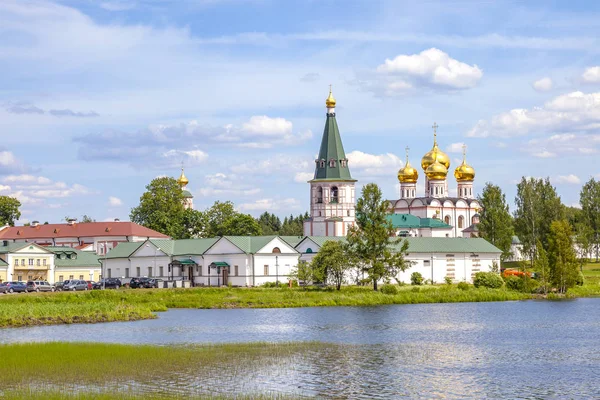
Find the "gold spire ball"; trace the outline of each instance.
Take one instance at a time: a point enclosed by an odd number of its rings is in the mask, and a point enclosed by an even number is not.
[[[433,163],[429,165],[425,171],[426,176],[430,180],[442,180],[446,179],[447,174],[448,170],[445,165],[441,163],[436,159]]]
[[[329,95],[328,96],[326,100],[326,107],[329,108],[335,108],[336,104],[336,101],[332,94],[332,90],[331,86],[333,85],[329,85],[330,87]]]
[[[398,180],[402,183],[416,183],[418,179],[418,170],[412,167],[408,158],[408,152],[410,148],[406,147],[406,161],[405,166],[400,169],[398,173]]]
[[[446,168],[447,171],[450,166],[450,159],[447,154],[440,150],[437,144],[437,130],[438,126],[435,122],[432,127],[434,131],[434,144],[431,150],[422,157],[421,164],[422,168],[425,172],[431,164],[432,165],[436,160]]]
[[[179,178],[178,177],[177,182],[182,188],[186,186],[189,182],[189,181],[185,175],[183,165],[181,169],[181,174]]]
[[[461,164],[456,169],[454,173],[455,178],[459,182],[469,182],[474,180],[475,176],[475,170],[471,166],[466,163],[466,145],[463,145],[463,160]]]

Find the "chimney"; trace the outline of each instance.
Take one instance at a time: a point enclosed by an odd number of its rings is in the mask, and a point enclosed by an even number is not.
[[[30,225],[32,227],[37,227],[39,225],[39,221],[32,221]]]
[[[76,223],[77,219],[73,218],[69,218],[71,219],[68,219],[67,223],[69,224],[67,225],[74,225]]]

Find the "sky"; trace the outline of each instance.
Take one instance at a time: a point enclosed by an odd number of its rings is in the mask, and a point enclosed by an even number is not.
[[[489,1],[229,0],[75,0],[47,1],[0,0],[0,194],[15,196],[21,201],[22,223],[34,220],[54,222],[87,214],[98,220],[127,219],[150,181],[157,176],[178,177],[183,162],[196,209],[204,209],[218,200],[232,200],[239,211],[257,216],[266,210],[281,216],[308,211],[309,189],[325,121],[325,100],[331,83],[337,101],[336,114],[351,172],[359,187],[372,181],[380,185],[387,199],[399,198],[397,171],[404,163],[406,146],[414,166],[433,145],[432,123],[438,123],[438,144],[451,158],[449,187],[457,192],[452,172],[461,162],[463,143],[467,149],[467,161],[476,169],[475,192],[479,192],[487,181],[503,188],[511,209],[520,177],[549,177],[566,205],[577,205],[583,182],[600,176],[597,160],[600,143],[600,3],[588,1]],[[424,173],[420,170],[418,190],[423,194]]]

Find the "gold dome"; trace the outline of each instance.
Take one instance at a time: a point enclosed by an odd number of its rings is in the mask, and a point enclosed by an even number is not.
[[[446,179],[447,174],[448,170],[444,164],[440,163],[436,158],[435,161],[426,168],[425,173],[429,180],[442,180]]]
[[[422,157],[421,163],[422,169],[425,170],[437,160],[440,163],[445,166],[446,169],[449,169],[450,165],[450,159],[448,155],[439,149],[437,142],[437,133],[436,131],[438,126],[435,122],[433,126],[434,130],[434,144],[431,150]]]
[[[398,175],[398,180],[402,183],[416,183],[418,179],[418,173],[417,169],[413,168],[410,163],[411,162],[407,161],[405,166],[399,170]]]
[[[177,183],[182,187],[185,187],[189,182],[189,181],[185,175],[184,172],[183,167],[182,170],[180,177],[177,179]]]
[[[454,176],[458,182],[466,182],[473,181],[475,177],[475,169],[466,163],[466,146],[463,146],[463,160],[461,164],[455,169]]]
[[[332,94],[331,86],[330,84],[330,89],[329,94],[326,100],[326,107],[329,108],[335,108],[336,104],[336,101]]]

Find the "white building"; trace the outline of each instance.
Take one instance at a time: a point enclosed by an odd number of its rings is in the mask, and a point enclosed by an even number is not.
[[[453,171],[457,184],[456,190],[457,196],[450,196],[447,178],[450,166],[450,160],[447,154],[440,150],[437,143],[437,125],[434,123],[434,144],[432,149],[424,155],[421,161],[421,166],[425,175],[425,191],[424,196],[418,196],[416,187],[419,173],[410,163],[407,148],[406,165],[398,171],[398,177],[400,184],[400,199],[390,201],[390,212],[394,214],[409,214],[423,219],[436,219],[451,227],[450,231],[442,233],[451,237],[472,237],[473,226],[479,223],[479,210],[481,206],[474,196],[473,186],[475,171],[466,161],[466,154],[463,147],[463,162]],[[429,236],[424,234],[417,230],[416,236]]]

